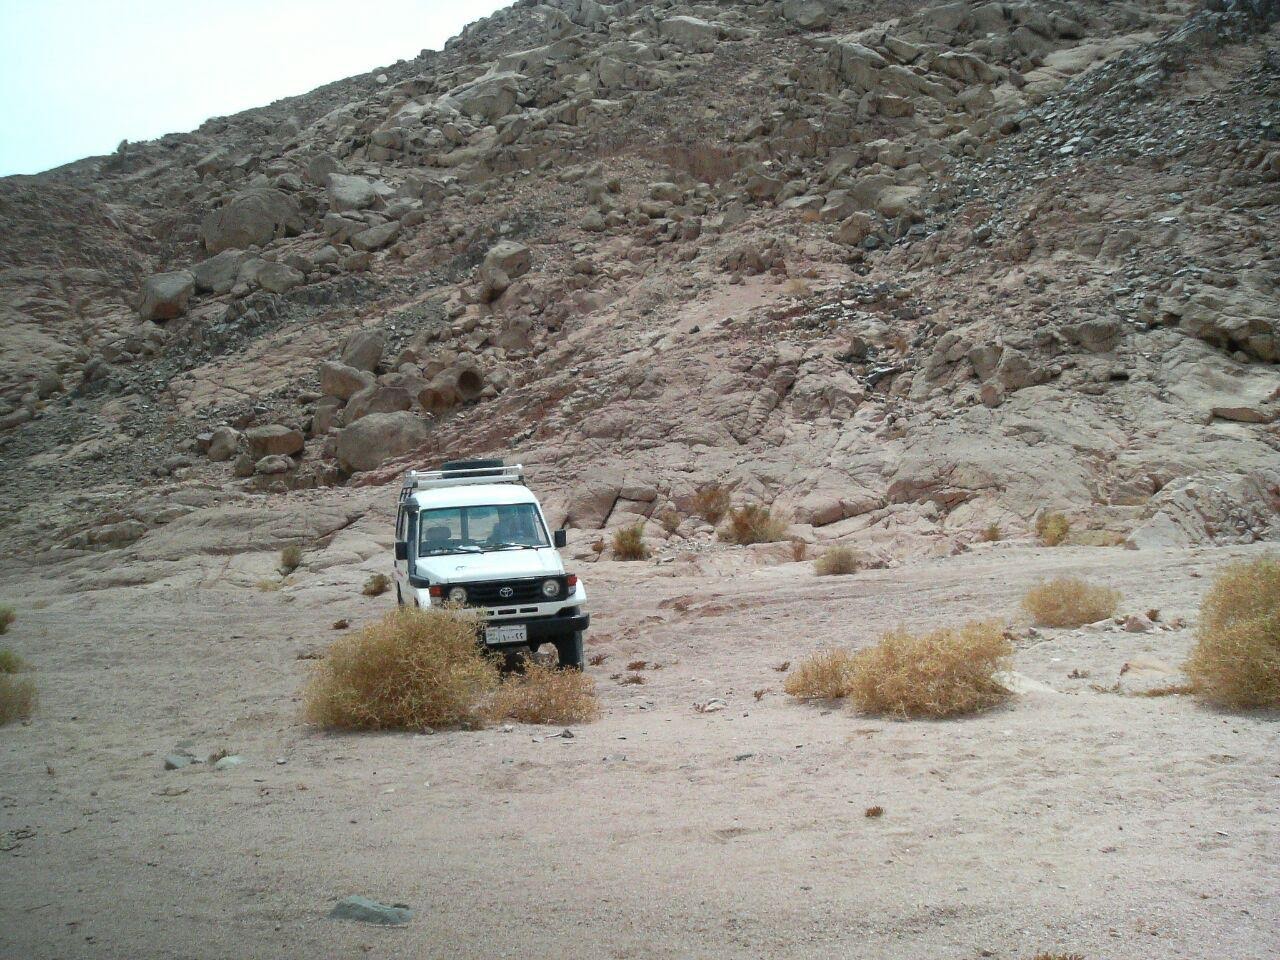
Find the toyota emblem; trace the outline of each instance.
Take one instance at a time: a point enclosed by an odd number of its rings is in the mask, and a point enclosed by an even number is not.
[[[514,595],[514,589],[508,586],[504,586],[498,591],[500,596],[503,598],[510,598]]]

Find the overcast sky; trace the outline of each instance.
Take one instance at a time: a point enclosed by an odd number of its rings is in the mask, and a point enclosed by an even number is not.
[[[228,114],[308,91],[326,83],[415,56],[424,48],[438,49],[467,23],[488,15],[511,0],[197,0],[0,0],[0,175],[37,172],[87,156],[111,153],[122,139],[137,141],[193,129],[209,117]]]

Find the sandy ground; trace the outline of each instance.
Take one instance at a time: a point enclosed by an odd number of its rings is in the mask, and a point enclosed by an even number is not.
[[[1052,631],[1020,643],[1015,670],[1047,686],[983,717],[947,722],[896,722],[790,701],[773,666],[829,643],[863,645],[897,622],[923,627],[979,616],[1017,617],[1017,600],[1030,581],[1053,572],[1087,572],[1123,590],[1125,613],[1159,607],[1164,618],[1193,617],[1213,567],[1244,549],[1166,552],[998,547],[992,550],[842,578],[814,578],[808,564],[786,564],[723,577],[669,575],[673,569],[633,563],[584,566],[596,621],[587,652],[609,655],[594,668],[605,716],[565,739],[542,727],[423,734],[327,735],[299,722],[299,688],[335,617],[367,622],[391,604],[357,595],[368,565],[332,568],[278,594],[231,586],[179,591],[154,585],[58,595],[56,582],[9,563],[0,590],[21,615],[6,642],[37,664],[43,706],[34,722],[0,728],[0,956],[5,958],[494,957],[635,958],[747,957],[1024,958],[1046,949],[1099,958],[1275,958],[1280,952],[1280,726],[1275,715],[1218,713],[1180,695],[1151,699],[1103,691],[1134,656],[1180,662],[1191,641],[1190,630],[1137,634],[1094,629]],[[326,918],[335,901],[354,892],[413,907],[414,920],[386,929]],[[226,748],[247,758],[238,769],[161,771],[162,757],[183,743],[196,752]],[[662,663],[643,686],[621,686],[609,678],[634,657]],[[713,696],[728,700],[728,710],[702,715],[692,705]]]

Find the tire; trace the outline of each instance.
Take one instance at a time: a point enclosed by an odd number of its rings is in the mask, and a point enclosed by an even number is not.
[[[576,631],[558,640],[554,644],[558,653],[559,665],[561,669],[574,669],[582,672],[585,666],[584,651],[584,631]]]

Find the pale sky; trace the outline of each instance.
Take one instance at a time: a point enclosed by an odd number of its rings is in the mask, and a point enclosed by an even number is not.
[[[37,172],[88,156],[111,153],[122,139],[140,141],[194,129],[207,118],[234,113],[417,55],[423,49],[439,49],[466,24],[508,4],[508,0],[93,0],[0,0],[0,175]]]

